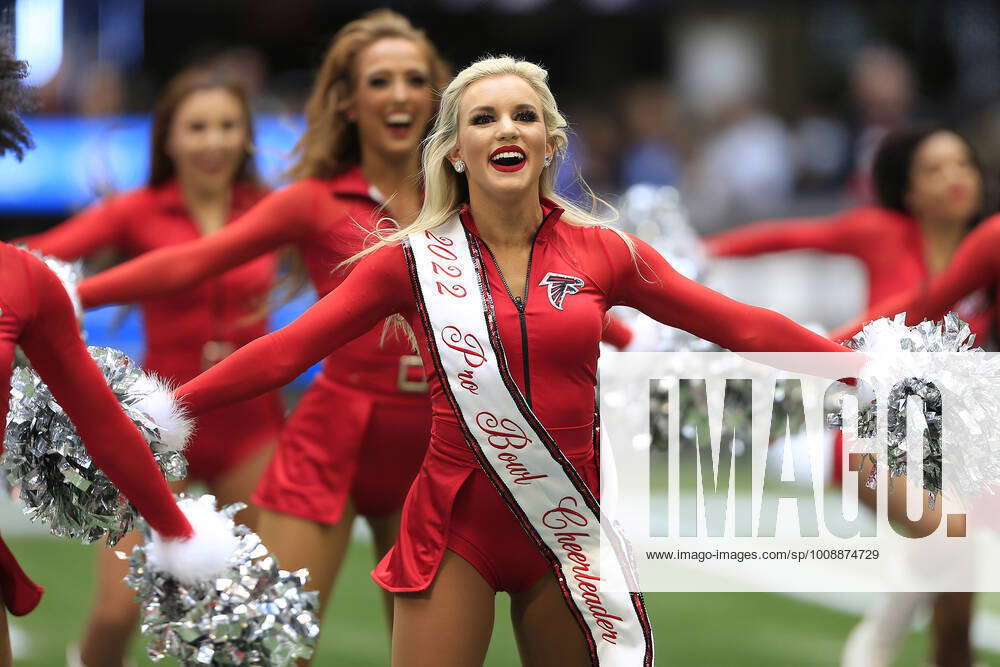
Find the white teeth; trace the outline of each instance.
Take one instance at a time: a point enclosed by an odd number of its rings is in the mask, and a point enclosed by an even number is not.
[[[505,158],[518,159],[522,159],[525,157],[523,153],[511,151],[507,151],[493,156],[490,160],[507,159]]]
[[[387,116],[386,122],[390,124],[407,124],[411,123],[413,118],[412,114],[406,113],[395,113]]]

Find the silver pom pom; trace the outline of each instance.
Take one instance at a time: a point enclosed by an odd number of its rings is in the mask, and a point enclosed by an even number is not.
[[[700,238],[689,223],[688,214],[682,203],[679,192],[674,188],[641,184],[630,187],[623,195],[619,205],[621,228],[652,245],[671,265],[677,271],[688,278],[697,279],[705,268],[705,254]]]
[[[154,662],[172,656],[184,664],[227,665],[289,665],[298,659],[311,657],[320,628],[317,614],[319,594],[303,590],[310,576],[305,568],[291,572],[279,569],[276,561],[257,535],[245,526],[235,524],[231,518],[246,505],[238,503],[222,509],[237,544],[223,572],[193,583],[184,583],[175,576],[158,568],[149,543],[135,547],[130,558],[130,571],[125,582],[136,591],[141,607],[141,631],[152,638],[146,652]],[[198,502],[210,501],[214,507],[214,498],[203,496]],[[151,536],[146,526],[147,542]]]
[[[79,260],[68,262],[52,256],[48,256],[19,244],[17,247],[41,259],[50,270],[57,276],[69,295],[72,304],[78,321],[83,322],[83,311],[76,286],[84,277],[83,262]]]
[[[950,488],[960,498],[967,499],[993,492],[992,487],[1000,483],[1000,396],[996,390],[1000,377],[1000,355],[990,355],[974,345],[974,336],[967,325],[954,313],[949,313],[941,323],[926,321],[912,327],[905,326],[905,313],[890,320],[885,318],[871,322],[846,345],[867,354],[871,359],[862,372],[862,378],[888,397],[887,429],[874,430],[875,408],[870,404],[862,409],[860,419],[863,430],[884,435],[888,456],[886,465],[891,478],[906,474],[907,451],[906,445],[907,398],[912,395],[920,398],[925,427],[923,434],[923,487],[933,495]],[[946,414],[948,428],[944,429],[943,418]]]
[[[19,486],[25,514],[32,520],[50,523],[51,534],[91,543],[105,536],[110,546],[131,530],[137,515],[135,508],[94,464],[73,424],[37,374],[29,367],[19,367],[13,371],[3,455],[0,462],[11,485]],[[89,351],[126,413],[150,445],[155,459],[167,480],[182,479],[186,474],[187,464],[177,445],[177,437],[145,411],[152,391],[163,388],[121,352],[110,348],[90,347]]]
[[[631,187],[623,194],[619,204],[619,224],[621,228],[648,243],[667,260],[674,269],[686,277],[696,280],[702,279],[707,261],[701,240],[689,222],[688,214],[683,205],[680,194],[675,188],[640,184]],[[718,347],[685,331],[663,325],[636,311],[615,309],[615,313],[621,315],[633,331],[636,340],[629,349],[649,351],[719,351]]]

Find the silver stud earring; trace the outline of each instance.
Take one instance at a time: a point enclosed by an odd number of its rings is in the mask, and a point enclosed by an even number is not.
[[[465,165],[464,161],[460,160],[456,160],[453,164],[454,168],[457,173],[461,173],[465,171]]]
[[[544,159],[544,167],[548,167],[551,165],[553,158],[551,155],[547,155]]]

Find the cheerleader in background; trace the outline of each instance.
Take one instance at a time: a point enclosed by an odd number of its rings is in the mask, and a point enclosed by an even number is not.
[[[297,162],[290,172],[300,180],[264,199],[231,228],[203,240],[155,252],[86,280],[84,307],[148,297],[184,287],[284,245],[296,246],[319,296],[332,292],[349,272],[339,266],[358,251],[380,218],[387,215],[404,227],[415,218],[423,200],[418,149],[437,106],[436,92],[447,86],[450,71],[428,39],[402,15],[380,9],[344,26],[335,36],[319,72],[306,110],[307,128],[296,148]],[[380,560],[397,539],[402,503],[425,455],[431,427],[431,410],[423,364],[409,343],[376,327],[331,354],[285,426],[276,454],[253,498],[262,509],[261,534],[285,568],[308,567],[321,597],[321,613],[346,551],[355,515],[363,515],[372,528],[376,560]],[[603,339],[622,347],[632,333],[617,320],[610,320]],[[387,615],[392,619],[392,599],[385,595]]]
[[[267,196],[232,225],[204,238],[153,252],[91,279],[86,307],[112,302],[147,299],[185,289],[288,245],[296,249],[319,296],[336,289],[347,273],[334,269],[361,248],[364,239],[380,218],[390,214],[403,225],[413,219],[420,207],[419,147],[437,105],[435,93],[446,85],[451,73],[431,42],[402,15],[380,9],[345,25],[334,37],[318,73],[306,110],[307,128],[295,148],[297,161],[290,171],[296,182]],[[430,430],[430,406],[422,362],[407,342],[391,337],[383,341],[380,327],[372,329],[329,357],[285,425],[274,456],[252,498],[261,509],[259,533],[285,569],[308,568],[323,609],[346,552],[355,516],[363,515],[373,530],[375,558],[381,558],[397,538],[401,504],[425,453]]]
[[[135,506],[157,532],[168,538],[186,539],[192,535],[192,528],[178,508],[145,440],[126,416],[79,336],[76,318],[70,300],[58,278],[36,258],[5,243],[0,243],[0,416],[0,449],[3,443],[14,349],[20,346],[78,430],[95,463]],[[23,94],[20,82],[26,71],[25,64],[12,58],[5,44],[0,47],[0,155],[10,152],[20,158],[31,142],[18,114]],[[32,582],[23,571],[10,551],[0,538],[0,594],[5,609],[18,616],[29,613],[38,605],[43,589]],[[5,612],[0,614],[0,666],[7,667],[13,664]]]
[[[983,232],[968,233],[981,220],[983,211],[982,169],[973,149],[959,134],[938,125],[893,131],[883,140],[873,164],[873,182],[880,206],[857,208],[819,220],[796,220],[759,223],[707,238],[708,251],[717,256],[748,256],[771,252],[802,249],[855,256],[864,264],[868,281],[868,320],[881,316],[870,309],[888,299],[897,308],[879,309],[882,314],[908,310],[908,323],[915,323],[933,311],[932,319],[954,309],[970,325],[980,344],[987,344],[993,331],[994,301],[986,288],[948,290],[951,300],[924,311],[902,307],[900,296],[922,286],[944,270],[960,245],[966,247]],[[973,600],[970,593],[930,594],[909,592],[888,595],[877,601],[847,641],[843,658],[844,667],[890,665],[899,641],[909,628],[917,607],[933,598],[934,618],[932,625],[936,663],[961,666],[970,664],[972,650],[969,636]],[[907,519],[902,496],[889,494],[889,516],[921,535],[939,524],[939,512],[928,512],[920,523]],[[843,483],[842,439],[837,437],[832,478],[838,485]],[[875,491],[865,486],[868,468],[858,473],[860,499],[871,507],[875,505]]]
[[[740,304],[680,276],[647,244],[610,228],[553,192],[554,160],[566,147],[565,125],[539,66],[507,58],[481,60],[460,73],[444,92],[435,127],[424,148],[425,199],[416,221],[370,248],[342,284],[286,328],[252,343],[175,392],[196,413],[276,387],[396,312],[402,314],[416,336],[429,367],[434,418],[429,449],[404,505],[400,539],[372,574],[384,589],[396,593],[392,659],[395,666],[482,664],[492,631],[496,591],[507,591],[512,596],[512,619],[523,663],[529,665],[652,664],[652,637],[641,598],[600,592],[585,580],[595,554],[574,542],[594,527],[598,474],[594,452],[594,399],[599,341],[608,307],[624,304],[733,350],[845,351],[841,347],[771,311]],[[540,535],[538,507],[518,494],[537,488],[541,497],[574,503],[572,544],[555,545]],[[535,434],[527,442],[506,425],[523,418]],[[488,419],[502,404],[515,406],[507,419]],[[555,462],[551,475],[533,476],[533,466]],[[480,338],[463,335],[469,327],[486,327]],[[436,294],[446,301],[444,311],[429,307]],[[417,246],[442,257],[417,259]],[[459,401],[472,401],[481,412],[459,408]],[[466,275],[455,262],[464,258],[473,275]]]
[[[45,233],[19,240],[34,250],[70,261],[107,248],[132,257],[214,234],[228,227],[265,194],[256,177],[252,153],[253,140],[252,119],[243,89],[210,71],[194,69],[177,75],[165,88],[153,111],[150,184],[99,203]],[[165,296],[141,300],[146,347],[144,368],[178,384],[185,382],[247,342],[265,333],[267,322],[260,314],[275,277],[275,257],[268,253],[240,267]],[[271,454],[284,420],[279,394],[271,392],[203,416],[185,455],[189,463],[187,479],[171,484],[177,493],[196,480],[204,482],[220,503],[247,502]],[[98,561],[98,585],[79,656],[86,665],[121,665],[138,618],[134,592],[122,584],[129,565],[114,555],[115,550],[129,551],[141,538],[133,533],[112,549],[102,549]],[[257,524],[257,508],[243,510],[238,519],[252,528]]]

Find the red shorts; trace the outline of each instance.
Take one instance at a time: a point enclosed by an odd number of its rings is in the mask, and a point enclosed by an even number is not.
[[[540,552],[512,512],[482,472],[475,472],[466,481],[457,495],[453,508],[447,547],[472,565],[495,591],[514,593],[526,590],[552,570],[552,566]],[[581,471],[588,486],[594,491],[597,487],[597,467],[591,464]]]
[[[387,395],[343,385],[320,373],[304,394],[282,431],[276,451],[253,496],[254,503],[270,510],[332,525],[340,520],[348,498],[352,499],[357,513],[367,516],[384,516],[401,508],[408,489],[421,464],[429,441],[431,414],[429,398],[426,393]]]
[[[552,570],[551,566],[474,460],[468,446],[460,444],[451,432],[442,440],[442,433],[436,433],[424,462],[407,496],[403,511],[399,540],[371,573],[373,578],[384,590],[396,593],[424,591],[432,584],[446,549],[451,550],[470,563],[496,591],[518,592],[527,589]],[[561,430],[563,451],[576,452],[570,459],[595,494],[599,492],[597,463],[592,446],[593,429],[589,426]]]

